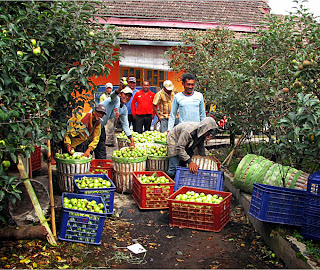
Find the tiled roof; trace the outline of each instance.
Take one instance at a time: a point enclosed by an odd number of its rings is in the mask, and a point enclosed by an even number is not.
[[[164,41],[180,41],[182,40],[181,35],[187,31],[187,29],[166,28],[144,27],[119,26],[117,26],[117,28],[121,34],[121,38],[129,40],[141,40]],[[237,38],[241,38],[245,34],[241,33],[236,33],[235,36]],[[199,32],[203,32],[206,30],[192,30],[195,31]]]
[[[204,22],[221,23],[244,25],[259,25],[270,10],[270,6],[263,0],[202,0],[198,1],[194,0],[160,0],[156,1],[150,0],[100,0],[109,8],[106,10],[101,10],[100,14],[109,17],[145,20],[164,20],[190,22]]]

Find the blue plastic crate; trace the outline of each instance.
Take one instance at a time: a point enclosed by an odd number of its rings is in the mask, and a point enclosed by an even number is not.
[[[175,178],[175,182],[174,191],[176,191],[182,187],[183,186],[188,186],[206,189],[221,191],[223,191],[224,183],[224,173],[220,171],[205,170],[199,169],[198,168],[198,173],[194,174],[189,171],[189,168],[181,167],[177,167],[177,170]]]
[[[83,194],[69,193],[62,193],[62,214],[58,239],[60,240],[99,245],[101,244],[101,238],[105,220],[107,215],[105,205],[104,206],[104,213],[98,213],[86,211],[77,210],[64,207],[64,198],[66,197],[69,199],[73,198],[82,199],[86,199],[90,201],[95,200],[97,204],[104,203],[100,196],[92,196]]]
[[[108,176],[107,174],[84,174],[82,175],[75,175],[74,174],[73,179],[75,190],[77,193],[91,195],[101,196],[106,206],[107,214],[113,214],[114,210],[114,195],[116,188],[115,184],[112,181]],[[76,179],[80,179],[85,176],[88,177],[99,177],[105,180],[109,180],[111,183],[111,187],[107,188],[79,188],[79,187],[75,181]]]
[[[307,187],[306,208],[304,218],[304,222],[301,230],[301,234],[304,238],[309,239],[320,240],[320,172],[316,172],[309,175],[308,180]]]
[[[292,189],[267,185],[257,183],[253,183],[253,188],[250,207],[249,214],[261,221],[268,222],[291,225],[298,226],[302,226],[305,208],[306,196],[306,191],[302,190]]]

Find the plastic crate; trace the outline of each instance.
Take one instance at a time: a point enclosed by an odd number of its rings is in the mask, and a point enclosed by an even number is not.
[[[304,222],[302,226],[301,233],[302,236],[307,239],[320,240],[320,172],[316,172],[309,175],[308,180],[307,187],[306,204],[304,216]]]
[[[177,170],[175,178],[175,182],[174,191],[176,191],[183,186],[189,186],[201,188],[214,190],[223,191],[224,183],[224,173],[220,171],[215,171],[198,169],[198,173],[194,174],[195,173],[190,172],[189,168],[181,167],[177,167]]]
[[[139,172],[133,172],[133,180],[132,195],[134,199],[137,203],[140,209],[163,209],[168,208],[168,204],[167,199],[173,192],[174,186],[174,182],[168,175],[161,171],[156,171],[156,172],[158,176],[165,176],[171,182],[167,183],[154,184],[152,183],[142,183],[138,178],[144,175],[151,176],[155,171],[141,171]]]
[[[86,211],[77,210],[66,208],[64,206],[64,198],[66,197],[69,199],[73,198],[82,199],[94,200],[98,203],[104,203],[100,196],[92,196],[83,194],[69,193],[62,193],[62,214],[59,233],[58,239],[60,240],[67,241],[100,245],[101,243],[101,238],[105,220],[106,216],[106,208],[103,214]]]
[[[304,217],[303,219],[305,209],[306,195],[306,191],[273,186],[256,183],[254,183],[253,188],[250,207],[249,214],[261,221],[268,222],[291,225],[298,226],[302,226]]]
[[[172,194],[168,199],[170,216],[170,226],[177,226],[182,228],[186,228],[209,231],[217,232],[221,231],[224,226],[230,221],[230,205],[231,201],[232,193],[228,192],[204,189],[192,187],[188,187],[184,186],[177,191]],[[175,197],[179,194],[184,194],[188,191],[194,191],[198,193],[212,194],[212,195],[216,194],[224,198],[220,204],[205,203],[191,202],[175,200]]]
[[[41,163],[42,159],[41,150],[41,146],[35,146],[35,151],[33,153],[32,152],[30,157],[31,159],[32,171],[38,170],[41,169]]]
[[[105,204],[106,208],[107,214],[113,214],[114,208],[114,193],[116,189],[115,185],[112,181],[107,175],[108,174],[84,174],[82,175],[75,175],[73,176],[74,188],[77,193],[90,195],[95,196],[101,196]],[[111,183],[111,187],[107,188],[80,188],[75,181],[76,179],[80,179],[85,176],[88,177],[100,177],[105,180],[109,180]]]
[[[90,169],[90,173],[91,172],[95,174],[107,174],[110,179],[113,179],[113,164],[112,160],[104,159],[95,159],[91,161]]]

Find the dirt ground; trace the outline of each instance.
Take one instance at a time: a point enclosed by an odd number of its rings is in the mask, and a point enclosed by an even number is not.
[[[281,268],[285,267],[282,263],[277,261],[273,254],[268,248],[250,224],[241,207],[235,200],[232,200],[231,213],[231,221],[218,233],[175,227],[170,226],[169,210],[140,210],[135,202],[130,195],[116,194],[115,206],[118,200],[122,202],[122,208],[115,209],[118,217],[112,217],[107,219],[102,237],[102,248],[104,251],[99,254],[99,261],[104,260],[107,267],[115,268],[148,269],[233,269],[240,268],[244,269]],[[133,253],[123,248],[135,243],[140,243],[148,252],[136,255],[131,260],[129,255]]]
[[[52,247],[44,240],[34,240],[6,241],[1,243],[0,252],[0,268],[19,269],[23,268],[56,269],[88,269],[92,268],[131,269],[283,269],[285,265],[277,260],[272,252],[266,245],[263,240],[255,231],[249,222],[240,205],[232,198],[231,205],[231,221],[218,233],[175,227],[170,226],[169,210],[140,210],[130,194],[123,194],[115,193],[115,214],[106,218],[101,240],[101,245],[93,245],[62,241],[58,241],[58,247]],[[135,255],[125,247],[139,242],[146,249],[145,253]],[[59,232],[59,216],[62,210],[57,208],[57,229]]]

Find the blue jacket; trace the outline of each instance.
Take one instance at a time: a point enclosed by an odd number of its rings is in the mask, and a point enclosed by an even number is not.
[[[120,105],[120,99],[116,93],[114,90],[107,99],[100,103],[98,103],[104,105],[106,109],[106,113],[104,117],[101,120],[101,128],[105,128],[104,127],[109,119],[111,119],[115,118],[115,114],[114,109],[118,109],[117,110],[119,114],[119,118],[121,122],[123,130],[127,136],[127,137],[131,136],[131,132],[129,127],[127,106],[123,105],[121,108]]]

